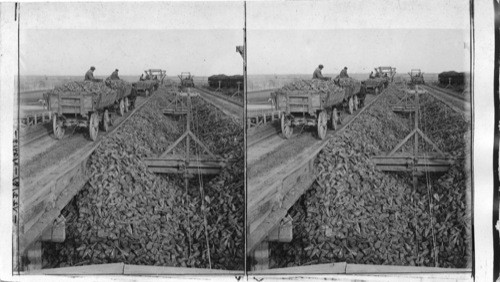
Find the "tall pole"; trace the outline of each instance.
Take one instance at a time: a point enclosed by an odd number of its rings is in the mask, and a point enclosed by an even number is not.
[[[244,62],[243,66],[244,78],[244,99],[246,105],[247,95],[247,45],[246,34],[247,30],[246,25],[246,0],[244,3]]]

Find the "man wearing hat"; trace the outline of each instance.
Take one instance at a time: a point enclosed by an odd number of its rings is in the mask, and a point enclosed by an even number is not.
[[[118,75],[118,69],[114,69],[116,70],[111,74],[110,79],[113,80],[118,80],[120,79]]]
[[[88,81],[95,81],[93,74],[93,73],[95,69],[94,65],[89,68],[91,69],[87,71],[85,75],[85,79],[83,80]]]
[[[315,70],[313,74],[313,79],[317,79],[328,80],[328,78],[324,77],[322,74],[323,65],[321,63]]]
[[[347,78],[349,77],[347,73],[347,67],[344,67],[344,68],[340,73],[339,77],[342,78]]]

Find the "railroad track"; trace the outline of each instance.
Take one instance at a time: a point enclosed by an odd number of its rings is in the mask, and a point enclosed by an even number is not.
[[[194,90],[199,93],[202,98],[213,105],[227,115],[228,115],[239,121],[240,124],[243,119],[244,105],[242,101],[237,101],[229,98],[229,97],[216,93],[197,87],[195,87]]]
[[[213,97],[226,101],[234,105],[241,107],[243,107],[243,101],[238,101],[234,99],[232,99],[224,95],[214,92],[198,87],[195,87],[195,89]]]
[[[471,106],[469,100],[463,96],[446,91],[438,88],[434,86],[426,85],[421,85],[420,87],[424,88],[431,96],[445,104],[455,111],[464,114],[465,117],[467,117],[471,110]]]
[[[468,102],[470,101],[469,97],[467,97],[463,95],[444,89],[437,87],[433,85],[421,85],[425,88],[426,87],[443,94],[451,97],[458,101],[458,100],[462,101],[466,101]]]

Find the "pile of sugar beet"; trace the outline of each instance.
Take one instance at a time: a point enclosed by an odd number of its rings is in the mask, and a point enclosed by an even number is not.
[[[160,88],[147,104],[136,112],[117,132],[105,137],[88,161],[91,173],[89,182],[61,213],[66,217],[67,237],[64,243],[44,243],[44,268],[123,262],[127,264],[207,268],[235,270],[243,269],[244,239],[244,172],[243,129],[216,109],[199,98],[193,98],[193,121],[190,128],[214,154],[234,160],[219,175],[192,179],[186,195],[183,176],[153,174],[140,159],[161,155],[185,130],[186,118],[164,117],[162,111],[173,97],[173,90]],[[210,251],[210,266],[204,224],[204,214],[207,220]],[[201,149],[193,145],[191,149],[192,155]],[[204,192],[201,196],[200,185]]]
[[[270,242],[270,268],[276,268],[338,262],[357,264],[444,267],[459,268],[470,267],[471,242],[470,233],[471,217],[467,209],[466,190],[470,188],[465,161],[460,161],[447,172],[426,174],[418,177],[418,188],[414,190],[411,173],[378,172],[370,157],[390,152],[413,128],[414,116],[395,114],[389,106],[397,102],[396,96],[401,96],[401,91],[392,86],[386,90],[384,95],[362,114],[342,133],[333,137],[328,144],[316,158],[317,180],[289,211],[293,219],[293,240],[289,243]],[[470,130],[470,125],[464,118],[426,94],[420,96],[421,110],[420,128],[444,152],[456,157],[470,158]],[[429,149],[427,145],[419,149]]]

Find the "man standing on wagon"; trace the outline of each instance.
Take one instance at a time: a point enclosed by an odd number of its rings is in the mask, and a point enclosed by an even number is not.
[[[329,78],[323,76],[322,73],[323,66],[321,63],[315,70],[313,74],[313,79],[329,80]]]

